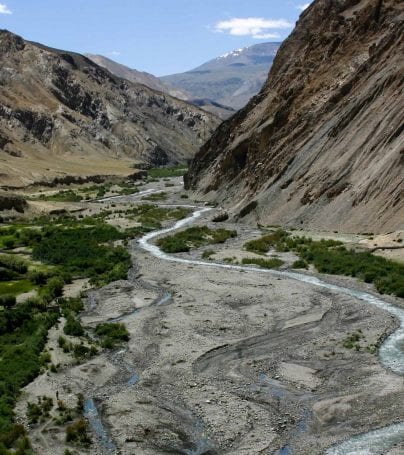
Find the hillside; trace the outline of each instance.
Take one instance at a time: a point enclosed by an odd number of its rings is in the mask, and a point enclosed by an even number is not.
[[[166,93],[174,97],[184,100],[189,99],[189,94],[169,86],[165,84],[155,76],[149,73],[130,68],[106,57],[101,55],[91,54],[86,54],[84,55],[98,65],[106,69],[116,76],[123,78],[135,83],[143,84],[152,89]]]
[[[229,118],[235,111],[233,108],[219,104],[209,99],[201,99],[193,98],[191,94],[183,90],[178,89],[171,86],[167,83],[165,83],[155,76],[149,73],[143,72],[133,69],[100,55],[86,54],[88,58],[109,71],[116,76],[121,77],[130,81],[143,84],[150,88],[163,92],[197,106],[206,111],[218,116],[223,119]]]
[[[237,109],[241,108],[255,95],[259,92],[267,78],[269,70],[281,43],[263,43],[233,51],[210,61],[188,72],[161,77],[161,80],[171,86],[189,93],[195,98],[209,99],[217,103]]]
[[[264,88],[244,109],[222,125],[197,155],[186,178],[186,186],[224,205],[236,216],[249,202],[251,211],[245,219],[253,222],[354,232],[383,232],[404,228],[404,159],[402,119],[403,30],[404,4],[397,0],[316,0],[301,16],[296,28],[280,49]]]
[[[1,58],[0,75],[0,186],[23,186],[37,182],[67,178],[71,176],[110,175],[129,175],[136,163],[146,163],[154,165],[183,162],[191,158],[219,123],[218,118],[198,108],[162,93],[117,77],[81,55],[49,48],[40,44],[29,42],[7,31],[0,31],[0,54]]]

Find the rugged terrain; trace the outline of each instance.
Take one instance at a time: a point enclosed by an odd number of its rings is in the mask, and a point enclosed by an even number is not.
[[[149,73],[130,68],[104,56],[96,54],[86,54],[84,55],[101,67],[105,68],[113,74],[117,76],[135,83],[139,83],[145,85],[150,88],[165,93],[167,93],[172,96],[184,100],[189,99],[189,94],[164,84],[159,78]]]
[[[403,32],[404,4],[398,0],[316,0],[301,16],[295,30],[280,48],[264,88],[246,107],[222,125],[196,156],[186,180],[186,186],[229,208],[236,217],[250,202],[249,210],[242,211],[248,221],[352,232],[386,232],[402,228],[404,221],[404,160],[402,119],[403,89]]]
[[[189,102],[189,103],[197,106],[204,110],[212,113],[224,119],[230,117],[236,110],[206,98],[194,98],[190,93],[180,89],[172,87],[169,83],[165,83],[155,76],[149,73],[143,72],[133,69],[100,55],[87,54],[86,56],[99,65],[107,69],[113,74],[133,82],[141,83],[151,88]],[[263,85],[261,84],[259,88]]]
[[[138,163],[157,165],[182,162],[192,158],[199,146],[205,142],[219,122],[218,118],[198,108],[170,96],[118,77],[79,54],[52,49],[36,43],[29,42],[7,31],[0,31],[0,186],[24,186],[37,182],[49,182],[57,178],[63,180],[71,176],[118,175],[129,175]]]
[[[375,293],[371,286],[346,277],[322,276],[323,281],[352,289],[353,295],[261,270],[224,269],[226,258],[239,259],[247,254],[242,243],[260,235],[260,230],[228,221],[219,226],[237,230],[238,235],[223,245],[214,245],[212,260],[203,259],[204,247],[180,254],[176,258],[206,263],[180,263],[153,256],[134,240],[129,244],[134,266],[128,278],[89,292],[85,310],[81,317],[84,326],[90,328],[102,322],[123,321],[130,334],[129,344],[111,351],[105,351],[77,365],[57,344],[64,322],[51,330],[47,347],[59,371],[41,375],[25,388],[16,410],[18,420],[27,426],[35,450],[43,455],[62,455],[66,448],[65,427],[51,418],[30,427],[26,417],[27,402],[35,402],[38,396],[58,397],[69,408],[75,405],[77,395],[82,392],[87,401],[85,412],[91,424],[94,443],[89,448],[67,446],[81,454],[124,454],[161,455],[169,453],[187,454],[278,455],[282,454],[321,455],[329,447],[354,435],[399,422],[404,419],[402,404],[404,391],[401,377],[381,365],[378,355],[367,348],[383,339],[398,326],[398,321],[385,311],[355,297],[355,289]],[[77,204],[84,216],[108,209],[111,223],[123,226],[122,210],[141,204],[145,192],[165,190],[167,197],[163,204],[188,205],[178,179],[147,183],[139,194]],[[217,227],[211,220],[218,211],[204,208],[205,212],[193,224]],[[397,435],[396,444],[387,445],[384,454],[398,455],[403,448],[403,432]],[[362,335],[357,349],[348,348],[345,341],[355,333]],[[286,271],[294,259],[292,253],[282,253]],[[402,299],[385,296],[385,301],[402,307]],[[312,268],[302,277],[317,275]]]
[[[263,43],[233,51],[203,64],[198,67],[187,72],[162,77],[161,80],[178,89],[184,90],[192,95],[192,99],[208,99],[225,106],[229,106],[236,110],[241,108],[255,95],[259,92],[267,78],[268,72],[281,43]]]

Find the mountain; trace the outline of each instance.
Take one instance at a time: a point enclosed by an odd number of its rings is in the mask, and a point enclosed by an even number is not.
[[[183,162],[191,158],[220,122],[218,118],[194,106],[140,84],[130,82],[118,77],[79,54],[49,48],[40,44],[27,41],[7,31],[0,32],[0,186],[22,186],[38,182],[81,176],[118,174],[129,175],[135,163],[147,163],[154,165]]]
[[[233,51],[210,61],[188,72],[161,77],[160,79],[171,86],[191,94],[193,98],[209,99],[217,103],[237,109],[241,108],[255,95],[259,92],[267,78],[269,70],[281,43],[263,43]]]
[[[402,120],[403,92],[403,15],[402,2],[398,0],[317,0],[302,14],[294,31],[280,48],[267,81],[261,92],[242,110],[221,125],[196,156],[186,177],[186,186],[215,200],[239,217],[250,211],[244,220],[265,223],[354,232],[382,232],[404,228],[404,142]]]
[[[190,95],[182,91],[166,85],[155,76],[149,73],[130,68],[101,55],[91,54],[85,54],[85,56],[101,67],[105,68],[113,74],[117,76],[135,83],[143,84],[152,89],[155,90],[166,93],[174,97],[184,100],[188,99]]]
[[[162,92],[186,101],[191,104],[195,105],[206,111],[210,112],[224,119],[234,114],[235,109],[220,104],[208,99],[194,99],[191,94],[183,90],[171,86],[167,83],[165,83],[155,76],[149,73],[138,71],[116,62],[101,55],[85,54],[88,58],[100,66],[106,69],[116,76],[129,80],[129,81],[143,84],[151,88]]]

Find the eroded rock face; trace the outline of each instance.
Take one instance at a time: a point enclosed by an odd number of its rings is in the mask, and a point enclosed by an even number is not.
[[[99,168],[98,164],[110,160],[123,160],[146,163],[151,165],[184,162],[193,157],[198,148],[205,142],[220,122],[218,118],[196,107],[140,84],[130,82],[113,75],[82,55],[48,48],[39,44],[29,42],[7,31],[0,31],[0,157],[5,163],[5,169],[0,178],[0,185],[8,182],[3,173],[9,178],[16,173],[16,183],[26,184],[53,178],[63,175],[83,175],[79,167],[87,166],[93,174],[107,174],[108,166]],[[77,164],[78,168],[63,169],[63,162]],[[59,163],[60,172],[55,172],[55,168]]]
[[[264,88],[246,107],[219,128],[197,155],[186,178],[186,186],[209,195],[236,213],[251,200],[257,200],[258,204],[250,219],[273,223],[352,231],[376,231],[402,228],[404,221],[404,174],[402,117],[403,31],[404,10],[402,2],[395,0],[316,0],[302,15],[294,31],[281,47]]]

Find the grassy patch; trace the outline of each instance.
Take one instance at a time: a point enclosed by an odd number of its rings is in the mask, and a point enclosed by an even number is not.
[[[250,264],[261,266],[259,267],[270,269],[277,268],[284,264],[285,263],[281,260],[277,258],[271,258],[267,259],[261,258],[243,258],[242,260],[242,264],[247,265],[247,264],[252,265]]]
[[[61,202],[79,202],[83,200],[83,197],[72,190],[64,190],[54,194],[42,194],[35,198],[32,199],[36,200],[50,201]]]
[[[227,239],[232,238],[237,236],[237,232],[224,229],[211,229],[206,226],[199,226],[195,227],[192,227],[173,235],[161,238],[157,241],[157,245],[160,246],[163,251],[168,253],[187,252],[192,248],[196,248],[204,245],[213,244],[224,243]]]
[[[31,291],[35,287],[33,283],[29,281],[24,279],[25,280],[12,281],[0,282],[0,295],[11,295],[16,296]]]
[[[148,171],[148,175],[152,178],[157,178],[178,177],[182,176],[187,172],[188,168],[183,165],[178,165],[178,166],[167,168],[157,168],[149,169]]]
[[[345,248],[341,242],[331,240],[325,240],[315,241],[309,238],[292,236],[285,231],[279,229],[256,240],[249,241],[244,245],[247,250],[262,254],[267,252],[271,249],[281,252],[292,251],[298,254],[306,264],[313,264],[320,273],[350,276],[355,277],[368,283],[373,283],[380,293],[394,294],[399,297],[404,297],[404,265],[367,252],[359,252]]]

